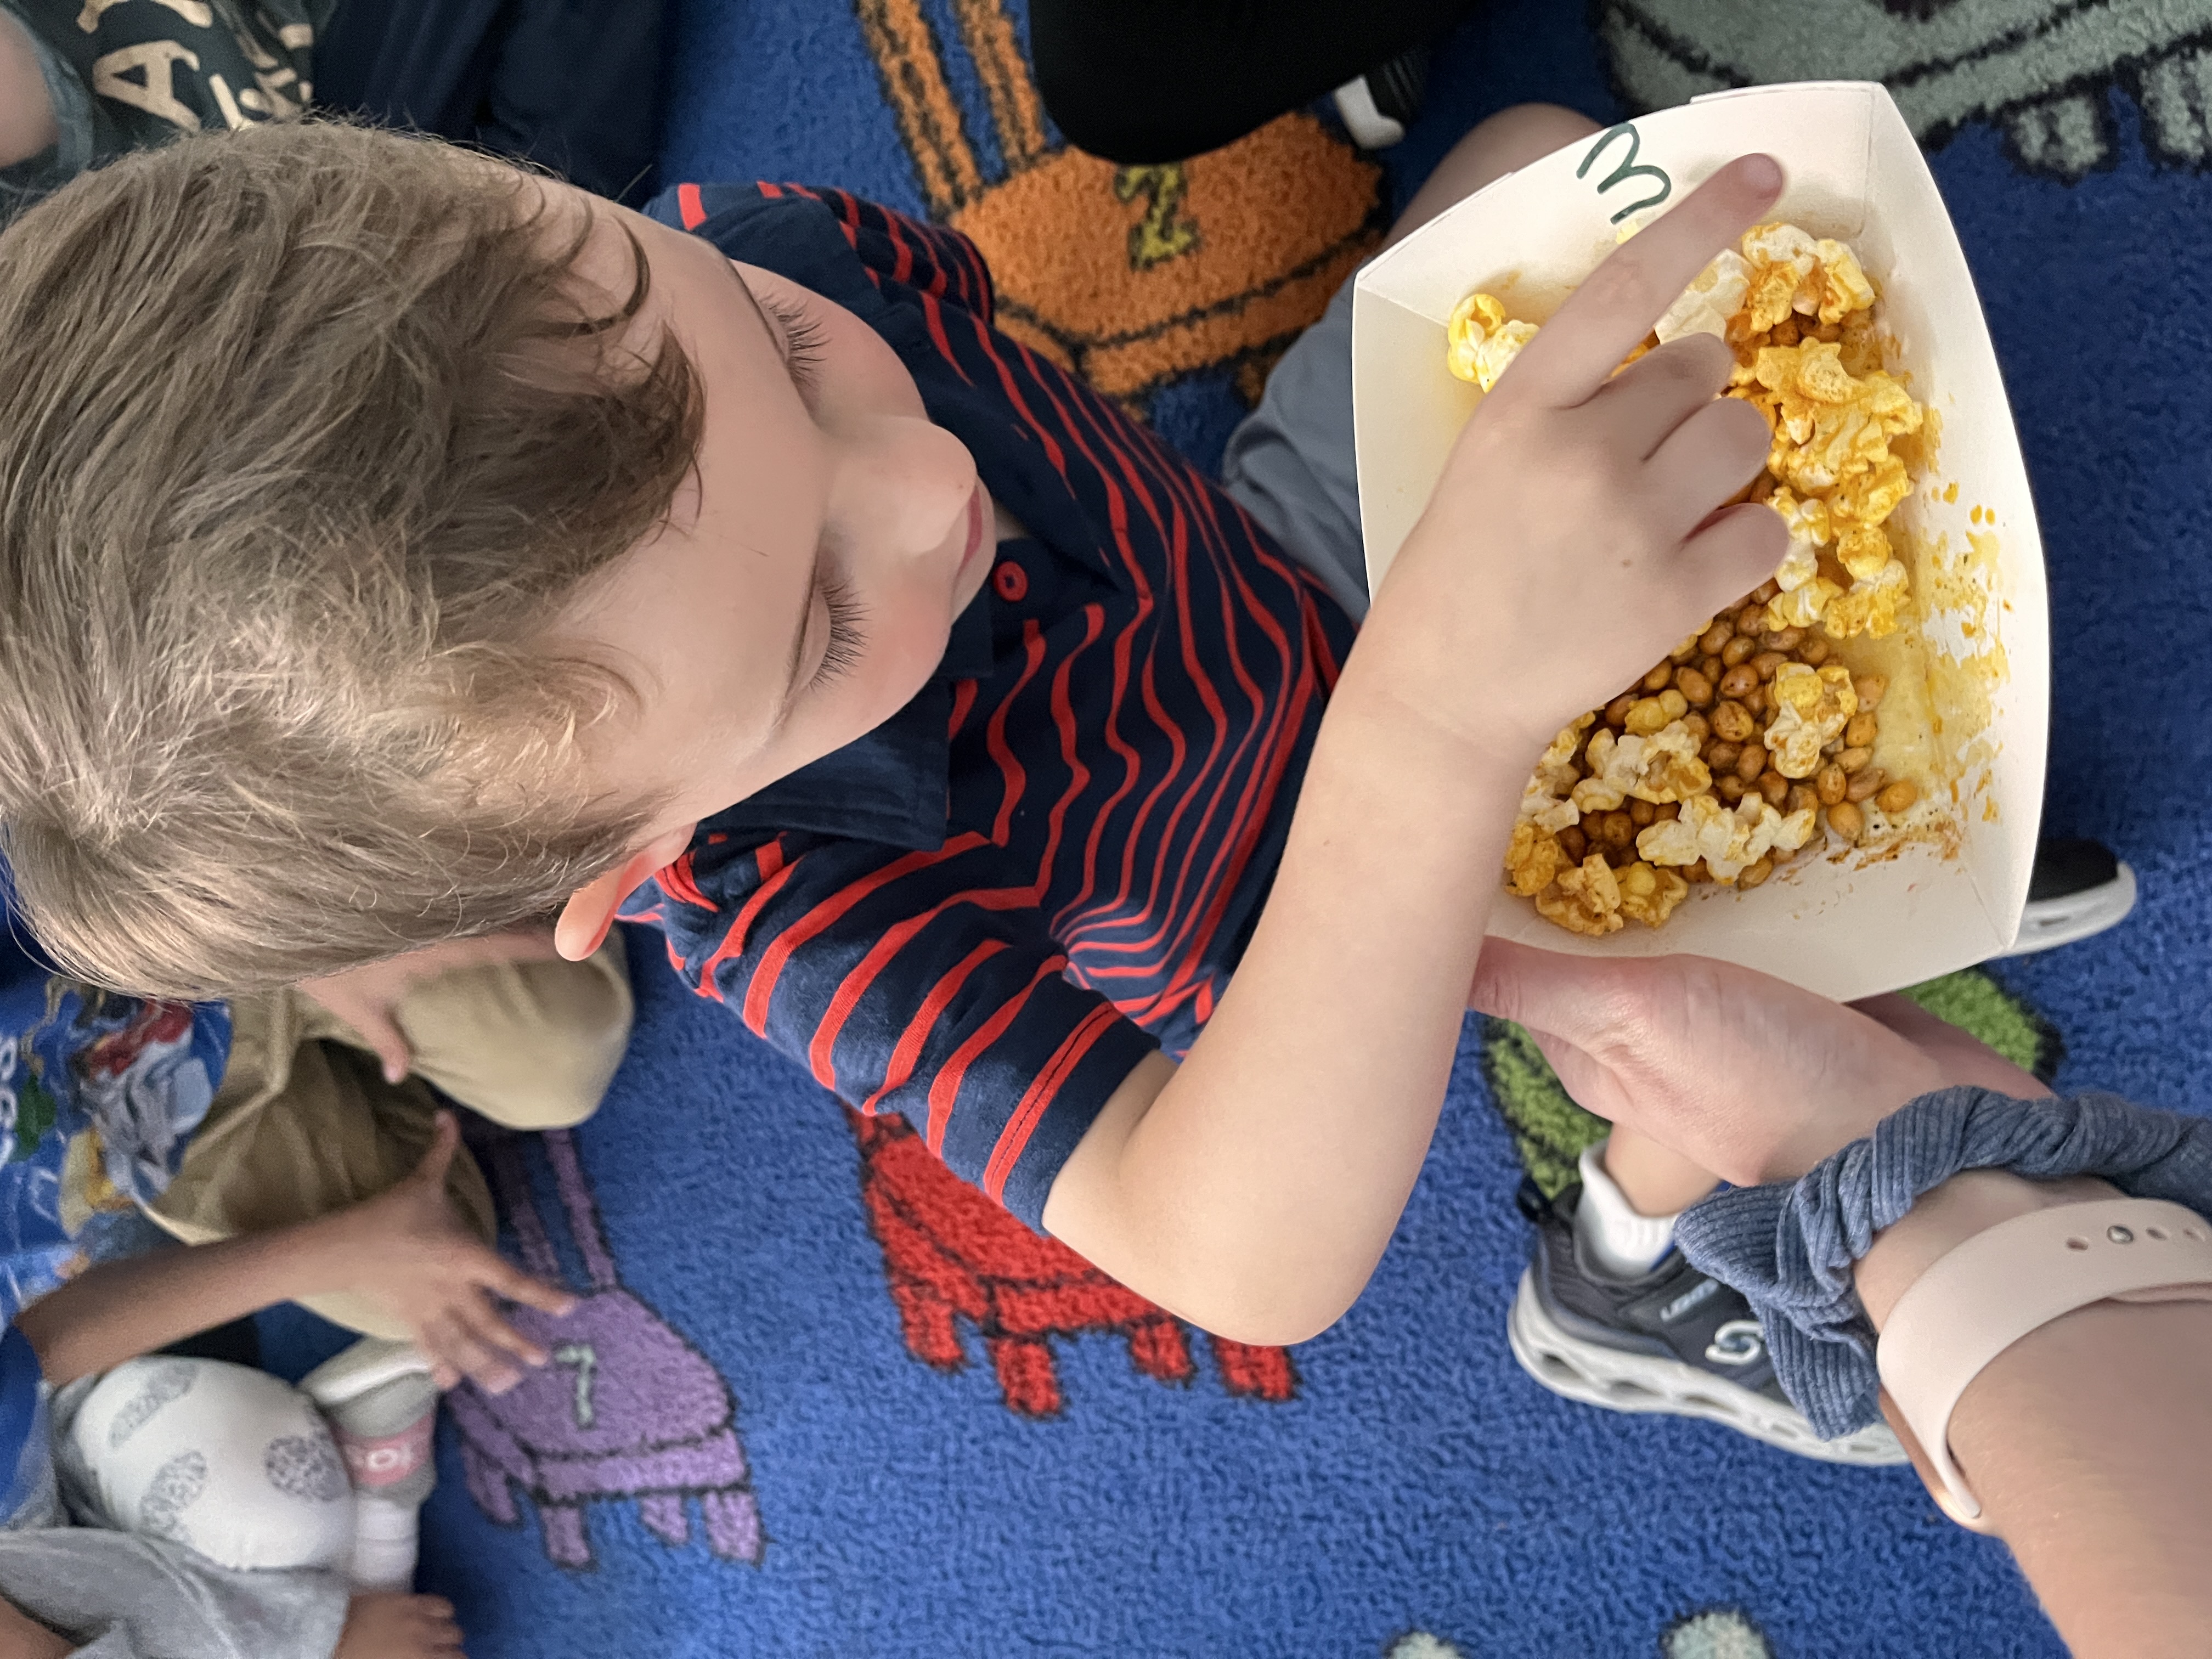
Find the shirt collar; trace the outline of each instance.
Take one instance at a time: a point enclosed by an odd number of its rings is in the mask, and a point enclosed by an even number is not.
[[[808,832],[877,842],[910,849],[933,850],[943,845],[948,825],[950,726],[955,681],[986,678],[993,669],[991,593],[988,584],[953,621],[945,655],[929,680],[908,704],[875,729],[714,815],[700,828],[721,832]]]

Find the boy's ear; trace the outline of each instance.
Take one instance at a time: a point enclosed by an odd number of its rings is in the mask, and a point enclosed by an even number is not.
[[[696,825],[687,824],[663,834],[633,854],[617,868],[574,892],[564,906],[555,927],[555,943],[562,957],[579,962],[591,956],[602,945],[619,909],[632,892],[684,853],[691,840]]]

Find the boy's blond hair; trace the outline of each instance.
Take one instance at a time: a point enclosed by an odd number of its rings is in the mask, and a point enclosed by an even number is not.
[[[634,237],[635,288],[617,309],[574,273],[590,226],[556,211],[526,175],[431,142],[341,125],[285,124],[189,139],[79,179],[0,234],[0,831],[24,920],[64,967],[91,980],[149,994],[205,997],[310,976],[436,940],[540,918],[619,860],[651,803],[587,801],[574,738],[624,694],[611,670],[532,648],[560,605],[662,520],[696,456],[701,400],[694,370],[675,343],[626,343],[648,276]]]

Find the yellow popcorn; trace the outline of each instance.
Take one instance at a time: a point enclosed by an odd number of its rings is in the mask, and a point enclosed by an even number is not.
[[[1821,620],[1824,629],[1833,639],[1846,639],[1863,632],[1878,638],[1894,632],[1899,625],[1899,611],[1909,597],[1909,576],[1901,562],[1893,558],[1873,580],[1856,580],[1851,588],[1830,604]]]
[[[1527,783],[1518,811],[1518,817],[1553,834],[1578,823],[1581,812],[1572,799],[1564,799],[1583,775],[1573,762],[1583,733],[1595,720],[1595,714],[1587,714],[1561,730],[1547,749]]]
[[[1725,339],[1729,319],[1740,307],[1750,281],[1751,267],[1735,250],[1724,250],[1690,284],[1657,322],[1653,331],[1662,344],[1693,332],[1705,332]]]
[[[1756,793],[1746,795],[1733,811],[1713,795],[1699,795],[1685,803],[1680,818],[1652,824],[1638,835],[1636,846],[1643,860],[1655,866],[1689,866],[1702,858],[1717,881],[1731,884],[1742,869],[1776,848],[1795,853],[1811,837],[1816,816],[1813,807],[1784,816]]]
[[[1541,915],[1571,932],[1597,938],[1619,930],[1625,924],[1621,916],[1622,894],[1615,875],[1601,854],[1592,853],[1578,866],[1563,872],[1553,884],[1534,896],[1535,907]]]
[[[1820,768],[1823,746],[1839,737],[1858,706],[1849,669],[1837,665],[1824,665],[1816,670],[1800,663],[1784,663],[1777,667],[1771,686],[1777,711],[1765,733],[1765,743],[1774,758],[1774,769],[1785,777],[1803,780]]]
[[[1869,311],[1878,297],[1856,257],[1845,244],[1825,238],[1816,244],[1818,295],[1815,314],[1821,325],[1835,324],[1849,314]]]
[[[1455,307],[1447,325],[1448,345],[1447,366],[1455,377],[1475,383],[1487,393],[1525,344],[1539,331],[1535,324],[1507,319],[1501,302],[1486,293],[1477,292],[1468,295]]]
[[[1771,223],[1754,228],[1741,239],[1741,247],[1751,267],[1743,313],[1751,332],[1769,331],[1794,313],[1800,289],[1813,274],[1818,263],[1816,243],[1801,229],[1787,224]]]
[[[1516,823],[1504,862],[1512,890],[1523,896],[1533,896],[1545,890],[1571,861],[1553,835],[1544,831],[1526,818]]]
[[[1711,787],[1711,772],[1698,756],[1699,741],[1680,719],[1647,736],[1632,733],[1616,738],[1610,730],[1600,731],[1590,738],[1586,762],[1590,775],[1572,787],[1572,803],[1583,812],[1618,809],[1629,796],[1656,804],[1680,801]]]
[[[1661,870],[1638,860],[1615,872],[1622,915],[1655,928],[1662,925],[1688,895],[1689,883],[1671,870]]]

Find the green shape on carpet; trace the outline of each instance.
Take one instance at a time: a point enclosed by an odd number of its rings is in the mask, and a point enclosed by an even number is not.
[[[1527,1030],[1514,1023],[1492,1018],[1485,1020],[1480,1064],[1492,1100],[1512,1133],[1524,1169],[1545,1197],[1553,1197],[1577,1179],[1580,1152],[1607,1135],[1610,1126],[1572,1101]],[[2055,1027],[1984,968],[1976,966],[1908,988],[1903,993],[1929,1012],[1971,1034],[2013,1062],[2049,1084],[2063,1056],[2063,1043]]]

